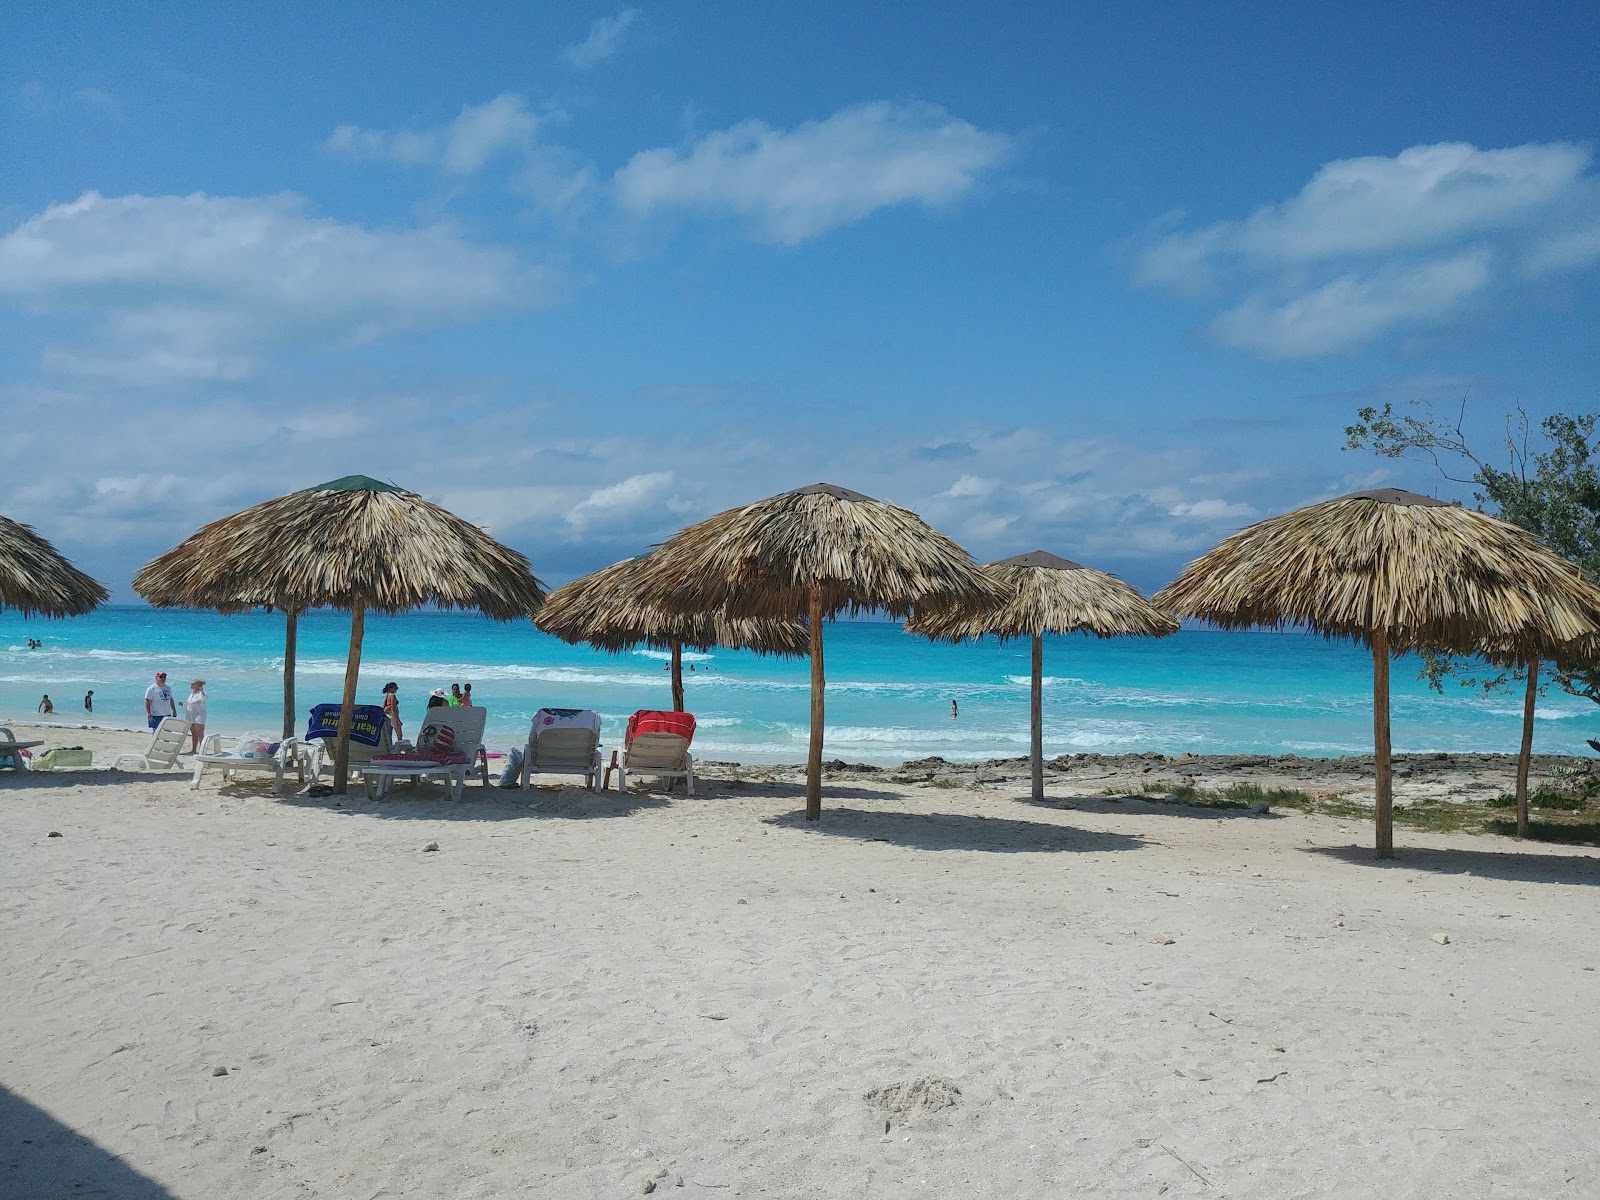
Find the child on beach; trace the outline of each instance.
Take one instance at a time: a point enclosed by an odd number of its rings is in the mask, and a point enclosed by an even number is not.
[[[472,684],[468,683],[463,686],[462,691],[461,705],[464,707],[472,707]]]
[[[37,711],[48,715],[53,713],[53,704],[48,694],[44,694],[40,703],[37,707]]]
[[[191,683],[191,692],[184,703],[186,719],[191,723],[191,753],[198,753],[207,718],[207,699],[204,679],[193,679]]]
[[[399,711],[397,695],[398,691],[397,682],[388,682],[383,689],[382,708],[389,720],[393,730],[393,737],[396,742],[403,740],[403,729]]]

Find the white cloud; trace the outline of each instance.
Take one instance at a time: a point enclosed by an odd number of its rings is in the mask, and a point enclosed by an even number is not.
[[[594,491],[576,504],[565,514],[567,523],[576,530],[584,531],[598,525],[612,525],[662,504],[671,492],[675,476],[669,471],[658,471],[632,475],[618,483]]]
[[[1197,299],[1222,297],[1226,308],[1207,328],[1219,343],[1267,358],[1312,358],[1362,347],[1391,332],[1451,319],[1470,297],[1495,295],[1530,275],[1582,269],[1600,259],[1600,194],[1588,149],[1563,142],[1484,150],[1463,143],[1414,146],[1391,158],[1372,156],[1330,162],[1319,169],[1296,197],[1259,208],[1247,218],[1159,236],[1138,256],[1134,279]]]
[[[370,131],[351,124],[339,125],[321,146],[326,152],[361,160],[387,161],[408,165],[433,165],[459,177],[477,174],[494,156],[507,151],[529,151],[538,129],[538,119],[529,111],[524,97],[507,92],[481,105],[464,107],[454,121],[444,127],[427,130]]]
[[[353,345],[395,332],[441,327],[539,300],[542,279],[503,248],[471,244],[445,228],[379,231],[309,215],[298,197],[129,196],[108,198],[90,191],[71,203],[52,206],[0,238],[0,302],[39,315],[87,316],[99,322],[88,345],[48,347],[44,361],[55,368],[134,383],[178,379],[237,379],[246,376],[262,349],[287,345],[321,348]]]
[[[984,496],[992,494],[998,485],[994,480],[985,479],[964,473],[942,495],[947,497]]]
[[[1233,503],[1217,498],[1209,498],[1196,501],[1177,503],[1167,510],[1170,515],[1183,518],[1211,521],[1251,517],[1255,511],[1251,506],[1241,503]]]
[[[588,34],[582,41],[565,47],[564,54],[569,63],[580,69],[587,69],[617,54],[621,37],[642,16],[638,8],[627,8],[610,17],[598,19],[591,24]]]
[[[1490,285],[1490,255],[1480,248],[1451,258],[1429,260],[1360,275],[1348,273],[1312,289],[1275,302],[1255,293],[1214,320],[1208,328],[1219,343],[1266,358],[1312,358],[1364,345],[1389,328],[1440,321],[1456,312],[1464,302]]]
[[[674,209],[741,216],[766,240],[792,245],[890,206],[913,203],[929,207],[951,205],[972,191],[980,175],[1004,161],[1012,148],[1012,138],[980,129],[931,106],[877,102],[843,110],[830,117],[784,132],[754,119],[704,137],[683,151],[663,147],[638,153],[616,173],[614,181],[619,205],[638,215]]]

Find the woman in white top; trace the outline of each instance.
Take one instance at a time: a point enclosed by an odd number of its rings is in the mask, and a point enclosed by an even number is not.
[[[207,697],[204,690],[206,680],[196,679],[191,682],[191,693],[185,701],[185,717],[190,722],[192,743],[191,752],[198,753],[204,731],[206,720]]]

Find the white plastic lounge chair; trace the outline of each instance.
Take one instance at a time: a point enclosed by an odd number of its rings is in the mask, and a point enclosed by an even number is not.
[[[542,709],[535,713],[523,757],[521,789],[530,790],[531,776],[535,774],[563,774],[584,776],[586,786],[598,793],[601,789],[600,716],[592,710]]]
[[[148,770],[172,770],[177,766],[177,756],[190,742],[190,722],[181,718],[169,716],[163,719],[154,731],[150,747],[144,753],[127,753],[117,756],[112,765],[112,769],[125,769],[129,767],[137,767]]]
[[[428,710],[417,736],[415,750],[402,752],[381,752],[359,768],[352,762],[351,771],[359,770],[365,780],[368,796],[382,798],[394,778],[411,778],[415,784],[427,777],[443,777],[450,784],[452,798],[459,801],[462,797],[467,774],[470,770],[481,769],[484,787],[489,786],[487,761],[480,753],[486,718],[486,709],[474,706],[442,706]]]
[[[9,727],[0,727],[0,767],[11,766],[20,771],[26,771],[30,769],[28,758],[21,752],[43,744],[43,741],[19,741]]]
[[[301,782],[304,781],[305,760],[299,753],[300,742],[294,738],[284,739],[273,754],[260,756],[242,757],[238,749],[239,739],[212,733],[205,738],[200,753],[195,756],[195,769],[190,788],[198,790],[203,773],[209,768],[220,768],[225,783],[235,774],[270,772],[274,775],[273,787],[274,793],[281,792],[285,769],[293,765]]]
[[[685,778],[686,795],[692,796],[694,783],[693,760],[689,750],[695,727],[695,719],[691,714],[642,709],[631,717],[622,751],[613,753],[611,764],[606,768],[602,787],[607,786],[613,771],[617,772],[619,791],[628,792],[628,772],[637,772],[659,776],[665,780],[668,789],[673,778]]]

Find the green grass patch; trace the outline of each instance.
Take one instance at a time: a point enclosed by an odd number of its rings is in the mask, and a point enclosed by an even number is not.
[[[1374,817],[1371,806],[1328,794],[1312,794],[1296,789],[1264,787],[1254,783],[1238,783],[1210,790],[1188,782],[1177,784],[1145,783],[1141,790],[1146,801],[1216,809],[1245,809],[1264,801],[1273,808],[1367,823]],[[1422,831],[1485,833],[1516,836],[1515,820],[1505,820],[1505,808],[1514,807],[1514,797],[1500,797],[1480,802],[1456,802],[1432,799],[1394,806],[1393,819],[1398,827]],[[1530,822],[1529,839],[1580,844],[1600,844],[1600,808],[1583,799],[1544,786],[1530,794],[1530,806],[1546,815],[1544,819]]]
[[[1583,811],[1589,804],[1584,798],[1565,794],[1546,787],[1540,787],[1529,793],[1529,809],[1549,811]],[[1490,808],[1514,809],[1516,804],[1515,796],[1511,794],[1503,794],[1486,802]]]

